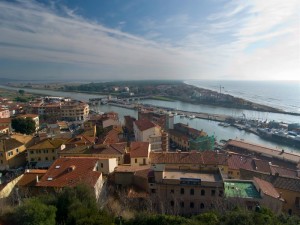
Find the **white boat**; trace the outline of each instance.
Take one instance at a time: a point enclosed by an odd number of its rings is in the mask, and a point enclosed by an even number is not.
[[[191,115],[190,114],[189,119],[194,119],[195,117],[195,115]]]

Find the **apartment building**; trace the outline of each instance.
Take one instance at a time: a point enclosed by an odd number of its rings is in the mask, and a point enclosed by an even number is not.
[[[224,160],[222,155],[218,155],[217,153],[207,152],[200,153],[194,152],[180,152],[158,153],[153,152],[150,155],[152,173],[149,173],[148,178],[149,184],[150,196],[156,210],[161,213],[181,214],[186,215],[194,214],[217,208],[222,206],[222,202],[224,191],[222,176],[218,167],[219,163]]]
[[[151,151],[168,151],[168,134],[161,129],[158,125],[156,125],[150,121],[145,119],[141,120],[138,120],[134,121],[133,126],[136,141],[147,142],[149,142],[151,146]]]
[[[50,138],[42,140],[28,148],[27,149],[27,160],[30,165],[39,168],[46,168],[50,167],[53,162],[58,158],[58,152],[64,149],[65,147],[64,143],[67,141],[64,139],[55,139]]]
[[[13,138],[7,137],[2,138],[0,140],[0,170],[15,169],[19,167],[24,166],[26,163],[26,156],[25,152],[26,148],[24,144],[21,142]]]
[[[10,117],[10,113],[9,109],[5,108],[2,108],[0,105],[0,118],[9,118]]]

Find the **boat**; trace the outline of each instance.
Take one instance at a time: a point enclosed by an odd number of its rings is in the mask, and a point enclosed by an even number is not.
[[[189,119],[194,119],[195,117],[195,115],[191,115],[190,114]]]

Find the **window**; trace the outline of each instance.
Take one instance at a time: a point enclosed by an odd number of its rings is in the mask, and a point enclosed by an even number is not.
[[[190,208],[194,208],[194,202],[190,202]]]
[[[137,163],[137,159],[135,159],[135,163]]]
[[[33,152],[31,149],[30,154],[34,154],[34,150]]]
[[[101,168],[103,168],[103,163],[100,164]]]
[[[295,204],[296,208],[300,208],[300,197],[296,197],[295,200]]]
[[[219,192],[219,197],[222,197],[223,195],[223,191],[221,189]]]
[[[3,164],[3,160],[0,161],[1,163],[2,164]]]
[[[16,153],[20,152],[19,151],[18,147],[17,149],[16,147]]]
[[[200,209],[204,209],[204,203],[201,203],[200,205]]]
[[[201,192],[201,196],[204,196],[205,194],[205,190],[202,189]]]
[[[34,160],[35,162],[34,158],[31,158],[32,163]]]
[[[194,189],[190,189],[190,195],[194,195]]]
[[[172,201],[174,200],[170,201],[170,204],[173,208],[174,204],[174,201]]]
[[[184,202],[182,200],[180,203],[181,208],[184,208]]]
[[[184,194],[184,188],[181,188],[180,193],[183,194]]]
[[[216,191],[215,190],[211,190],[211,196],[215,196],[216,195]]]
[[[57,159],[55,158],[57,157],[53,156],[53,160]]]
[[[151,193],[156,193],[156,189],[151,189]]]
[[[41,161],[41,159],[42,158],[38,157],[38,161]]]
[[[174,193],[174,189],[171,189],[170,192],[173,193]]]
[[[45,160],[48,161],[48,157],[45,157]]]

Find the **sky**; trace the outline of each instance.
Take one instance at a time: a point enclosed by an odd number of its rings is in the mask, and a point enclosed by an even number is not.
[[[189,79],[222,80],[300,80],[300,0],[274,0],[270,1],[254,0],[250,1],[224,0],[80,0],[0,0],[0,78],[28,80],[101,80],[176,79],[185,80]]]

